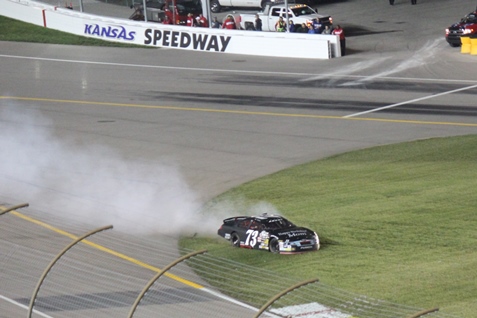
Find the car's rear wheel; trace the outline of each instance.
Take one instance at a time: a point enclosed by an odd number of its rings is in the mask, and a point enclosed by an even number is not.
[[[279,244],[277,238],[271,238],[269,244],[269,251],[273,253],[279,253]]]
[[[233,247],[238,247],[236,248],[240,247],[240,238],[238,234],[234,232],[234,233],[231,234],[231,236],[230,240],[231,244]]]

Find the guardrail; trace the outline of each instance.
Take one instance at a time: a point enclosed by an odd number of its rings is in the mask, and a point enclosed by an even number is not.
[[[241,30],[232,30],[205,28],[194,28],[182,26],[151,23],[106,17],[83,13],[30,0],[0,0],[0,15],[45,27],[77,35],[101,39],[116,42],[157,47],[209,52],[248,55],[313,59],[328,59],[341,56],[338,36],[330,35],[264,32],[257,32]]]

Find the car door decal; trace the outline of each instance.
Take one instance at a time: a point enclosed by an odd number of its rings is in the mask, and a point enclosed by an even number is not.
[[[257,236],[258,238],[259,231],[255,230],[248,229],[246,233],[247,235],[246,242],[245,240],[245,245],[248,245],[252,247],[252,248],[256,245],[257,241]]]

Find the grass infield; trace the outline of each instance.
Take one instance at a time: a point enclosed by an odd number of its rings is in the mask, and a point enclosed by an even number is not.
[[[294,275],[300,281],[311,278],[318,278],[325,284],[375,298],[421,308],[439,307],[443,312],[474,318],[477,311],[477,195],[477,136],[471,136],[431,139],[372,148],[343,154],[291,168],[256,180],[230,190],[209,203],[207,208],[210,212],[221,206],[252,206],[259,202],[267,202],[295,223],[315,230],[321,238],[322,246],[320,251],[298,255],[275,255],[267,252],[232,248],[227,241],[220,237],[183,238],[180,243],[182,247],[196,250],[205,248],[212,254],[246,264],[271,270],[287,276]]]
[[[139,47],[138,45],[126,44],[106,41],[75,35],[60,31],[54,30],[31,24],[1,16],[0,17],[0,41],[26,42],[35,43],[44,43],[70,45],[98,46],[121,47]]]

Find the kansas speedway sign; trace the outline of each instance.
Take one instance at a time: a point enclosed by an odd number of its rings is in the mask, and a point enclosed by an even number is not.
[[[152,29],[146,29],[144,33],[144,45],[160,47],[167,47],[203,51],[222,52],[226,52],[228,46],[231,40],[231,36],[220,35],[208,33],[196,33],[192,32]]]

